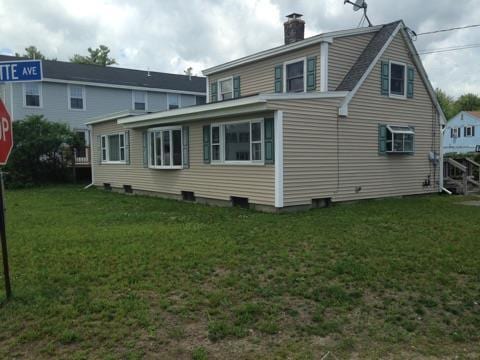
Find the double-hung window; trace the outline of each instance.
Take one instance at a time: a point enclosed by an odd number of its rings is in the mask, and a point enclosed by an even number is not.
[[[413,128],[406,126],[395,126],[387,125],[386,138],[386,152],[391,153],[414,153],[414,138],[415,132]]]
[[[304,92],[306,87],[305,86],[305,80],[306,82],[305,73],[305,59],[300,60],[293,60],[295,61],[285,63],[285,72],[284,70],[285,76],[285,92]]]
[[[249,121],[243,121],[212,125],[211,128],[211,155],[212,163],[236,163],[240,164],[245,163],[263,163],[264,157],[264,147],[263,120],[251,120]]]
[[[465,137],[470,137],[474,136],[474,131],[473,126],[465,126],[465,131],[464,129],[465,135]]]
[[[24,106],[29,107],[42,107],[42,87],[41,83],[35,82],[27,82],[23,84],[24,94]]]
[[[228,100],[233,98],[233,78],[228,78],[226,79],[222,79],[218,81],[218,101]]]
[[[148,140],[149,154],[148,164],[150,168],[159,169],[178,169],[182,168],[183,160],[182,147],[183,149],[182,138],[182,127],[167,127],[165,128],[158,128],[149,130]]]
[[[143,91],[137,91],[133,90],[132,93],[133,110],[136,110],[143,111],[147,110],[147,92]]]
[[[125,163],[126,158],[125,139],[125,133],[117,133],[119,134],[103,135],[101,138],[101,149],[102,163]]]
[[[458,138],[460,134],[460,128],[451,128],[451,138]]]
[[[69,109],[74,110],[84,110],[85,108],[85,87],[83,86],[73,85],[69,85],[68,89],[69,95]]]
[[[390,63],[390,96],[397,97],[402,97],[402,98],[406,97],[406,78],[407,74],[406,69],[406,65],[401,63],[397,63],[392,61]]]
[[[169,94],[167,95],[168,103],[168,108],[169,110],[178,109],[180,106],[180,96],[177,94]]]

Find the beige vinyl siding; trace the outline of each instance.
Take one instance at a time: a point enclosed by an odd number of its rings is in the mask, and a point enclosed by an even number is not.
[[[225,71],[210,75],[208,78],[210,84],[220,79],[232,76],[240,76],[240,82],[241,96],[246,96],[259,93],[274,93],[274,74],[275,66],[294,59],[312,56],[317,56],[316,67],[316,85],[317,91],[320,87],[320,44],[316,44],[311,46],[284,54],[265,59],[244,65],[239,66]]]
[[[361,54],[370,41],[376,33],[368,33],[364,34],[344,37],[334,39],[333,43],[329,47],[329,70],[328,87],[329,91],[334,91],[338,86]]]
[[[130,165],[104,164],[99,164],[99,141],[96,135],[105,135],[125,131],[125,129],[114,121],[93,125],[93,138],[95,142],[94,161],[93,169],[95,185],[101,186],[105,183],[110,183],[112,187],[120,188],[124,185],[131,185],[134,190],[142,190],[170,194],[179,196],[182,191],[193,191],[197,197],[209,198],[230,201],[230,196],[247,197],[251,203],[274,206],[274,165],[212,165],[203,163],[203,144],[202,140],[203,126],[211,122],[197,122],[188,124],[190,132],[190,168],[181,170],[151,169],[143,167],[143,130],[130,130]]]
[[[338,109],[338,100],[328,99],[278,102],[274,105],[284,110],[284,205],[288,206],[309,204],[313,198],[330,198],[334,201],[342,201],[382,197],[430,193],[438,191],[439,171],[438,166],[433,176],[433,167],[428,159],[429,153],[432,149],[438,153],[440,149],[439,124],[426,88],[416,70],[415,74],[414,99],[393,99],[380,95],[380,63],[378,63],[349,105],[349,117],[337,119]],[[385,124],[415,126],[415,155],[378,155],[378,127],[380,123]],[[399,34],[386,52],[382,59],[394,60],[412,64],[404,41]],[[424,188],[421,184],[431,175],[432,187]]]

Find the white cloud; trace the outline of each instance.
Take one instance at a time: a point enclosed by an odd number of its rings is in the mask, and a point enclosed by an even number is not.
[[[279,0],[194,0],[188,1],[164,0],[160,1],[150,0],[45,0],[41,2],[24,0],[1,0],[0,5],[0,34],[0,48],[2,53],[21,52],[29,45],[35,45],[48,56],[66,60],[76,53],[85,54],[87,48],[105,44],[111,48],[113,57],[117,59],[121,66],[179,73],[191,65],[197,75],[204,68],[282,44],[284,16],[292,12],[303,13],[306,23],[306,35],[310,36],[321,32],[356,27],[361,17],[361,12],[353,12],[350,5],[343,5],[343,0],[301,1]],[[368,12],[374,24],[384,23],[403,18],[408,26],[418,32],[476,23],[480,17],[480,8],[476,7],[474,0],[465,0],[452,6],[451,0],[422,1],[414,0],[369,0]],[[480,49],[472,49],[422,56],[425,66],[434,85],[442,88],[452,95],[459,95],[468,91],[480,93],[480,73],[474,71],[480,53]],[[477,43],[480,29],[472,29],[419,37],[416,43],[417,49],[429,49]]]

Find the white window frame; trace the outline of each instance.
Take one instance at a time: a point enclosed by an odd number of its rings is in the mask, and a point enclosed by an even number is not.
[[[472,125],[469,125],[465,126],[465,137],[473,137],[473,127]],[[469,133],[470,131],[470,135]]]
[[[67,87],[67,105],[69,110],[76,111],[85,111],[86,109],[86,90],[85,86],[81,85],[72,84],[68,84]],[[79,87],[82,89],[82,102],[83,106],[81,109],[73,108],[71,106],[71,97],[72,99],[71,92],[71,88],[72,86]]]
[[[179,96],[178,97],[178,108],[179,110],[182,106],[181,101],[181,94],[174,94],[167,93],[167,110],[177,110],[175,109],[170,109],[170,97],[173,95]]]
[[[183,158],[184,154],[183,147],[183,130],[182,126],[171,126],[167,127],[161,127],[148,129],[147,133],[148,159],[148,167],[151,169],[183,169],[184,160]],[[180,130],[181,137],[180,135],[181,142],[180,146],[181,152],[181,165],[173,165],[173,139],[172,132],[175,130]],[[153,133],[157,133],[159,132],[161,133],[160,140],[160,156],[162,160],[162,165],[156,165],[154,161],[151,156],[152,155],[151,148],[152,144],[151,135]],[[163,165],[164,161],[163,146],[163,132],[169,131],[170,141],[170,165]],[[154,154],[157,155],[156,143],[154,141]]]
[[[389,63],[389,96],[390,98],[401,99],[407,99],[407,65],[406,63],[390,60]],[[392,95],[391,84],[392,64],[397,65],[403,66],[404,68],[404,91],[403,95],[393,94]]]
[[[460,129],[459,127],[454,127],[452,128],[453,134],[453,138],[455,138],[455,139],[459,137]]]
[[[231,77],[228,77],[217,80],[217,101],[225,101],[225,100],[221,98],[222,93],[220,92],[221,88],[220,84],[221,82],[230,81],[232,90],[231,91],[231,98],[226,100],[230,100],[234,98],[233,76],[229,76]]]
[[[143,111],[147,112],[148,110],[148,95],[147,91],[137,90],[132,90],[132,110],[137,111]],[[143,110],[137,109],[139,110],[135,109],[135,93],[143,93],[144,95],[144,99],[145,109]]]
[[[101,135],[101,164],[126,164],[126,158],[127,154],[126,149],[126,133],[124,132],[119,132],[121,133],[116,133]],[[109,160],[110,156],[109,151],[109,140],[108,140],[110,136],[115,136],[115,135],[119,136],[123,136],[123,144],[124,146],[119,146],[119,152],[121,155],[121,150],[123,147],[124,151],[124,160],[112,161]],[[104,149],[106,154],[106,158],[104,160],[103,153]],[[120,141],[119,140],[119,145],[120,145]],[[102,145],[105,144],[105,146]]]
[[[386,149],[386,153],[393,154],[411,154],[415,153],[415,133],[414,129],[410,126],[404,125],[386,125],[387,129],[391,134],[392,150],[390,150]],[[403,150],[401,151],[396,151],[394,148],[394,140],[395,134],[411,135],[413,136],[412,143],[412,150],[410,151],[405,151],[405,137],[403,137],[403,141],[402,146]],[[393,129],[393,127],[398,127],[403,129]],[[386,141],[386,145],[387,147],[388,138]]]
[[[26,102],[26,88],[27,84],[25,83],[22,84],[23,90],[23,106],[24,108],[39,109],[43,108],[43,83],[39,82],[35,82],[33,83],[37,83],[39,87],[39,106],[35,106],[27,105]]]
[[[265,165],[265,158],[264,149],[265,145],[264,132],[264,118],[255,118],[253,119],[248,119],[226,122],[210,124],[210,163],[214,165]],[[226,136],[225,127],[227,125],[237,124],[240,123],[249,123],[250,137],[249,146],[250,160],[246,161],[226,160],[225,152],[226,148],[225,143],[225,134]],[[259,141],[252,141],[252,123],[261,123],[261,160],[252,160],[252,144]],[[220,160],[213,160],[213,139],[212,128],[218,126],[220,129]]]
[[[303,83],[304,87],[303,92],[307,92],[307,73],[306,75],[307,67],[307,58],[305,57],[301,57],[303,58],[299,58],[287,61],[283,63],[283,92],[287,94],[287,66],[291,64],[299,62],[303,62],[303,75],[304,79]]]

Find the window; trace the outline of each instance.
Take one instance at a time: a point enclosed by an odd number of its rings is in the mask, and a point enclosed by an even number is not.
[[[149,159],[148,163],[150,168],[167,169],[175,169],[182,168],[183,161],[182,154],[182,131],[181,127],[172,127],[170,128],[158,128],[149,130]]]
[[[451,138],[458,138],[460,133],[460,128],[451,128]]]
[[[42,93],[41,84],[37,82],[26,82],[28,83],[24,83],[24,106],[29,107],[42,107]]]
[[[387,125],[386,146],[386,151],[390,153],[413,153],[414,149],[414,136],[415,132],[411,127],[405,126],[393,126]]]
[[[406,68],[405,64],[396,63],[394,62],[390,62],[390,95],[402,97],[406,96],[405,88],[406,78]]]
[[[101,148],[102,162],[107,163],[124,163],[126,158],[125,155],[125,133],[118,133],[120,134],[104,135],[101,138]]]
[[[305,69],[305,59],[300,60],[296,60],[293,62],[285,63],[285,92],[305,92],[305,75],[304,77]]]
[[[168,101],[168,110],[177,109],[180,107],[180,98],[178,94],[169,94],[167,95]]]
[[[214,125],[211,126],[211,155],[212,163],[259,163],[263,162],[263,145],[264,141],[263,124],[263,120],[254,120],[250,121],[245,121]]]
[[[69,93],[69,109],[76,110],[84,110],[85,100],[85,89],[83,86],[69,85],[68,89]]]
[[[143,91],[132,91],[133,110],[138,110],[143,111],[147,110],[147,92]]]
[[[474,133],[473,126],[466,126],[465,129],[465,137],[470,137],[474,136]]]
[[[218,81],[218,99],[219,101],[231,99],[233,98],[233,78],[229,78],[227,79],[223,79]]]

